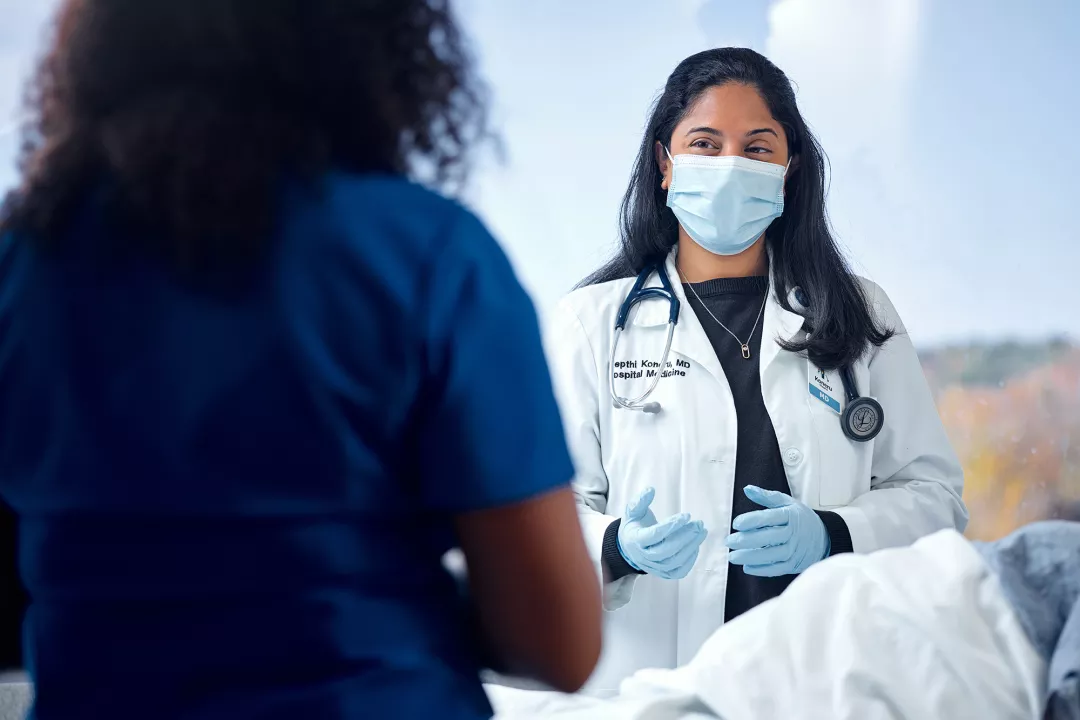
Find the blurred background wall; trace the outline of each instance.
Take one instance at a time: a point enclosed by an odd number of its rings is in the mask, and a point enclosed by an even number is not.
[[[831,159],[830,216],[854,267],[887,289],[921,353],[940,411],[966,468],[971,537],[996,538],[1026,521],[1053,516],[1080,518],[1080,296],[1080,233],[1073,215],[1079,206],[1080,2],[1073,0],[459,0],[456,5],[492,94],[493,119],[502,143],[479,154],[474,181],[464,196],[497,233],[542,312],[613,249],[616,215],[650,102],[680,59],[699,50],[720,45],[751,46],[772,58],[798,85],[800,105]],[[0,0],[0,190],[12,186],[21,83],[31,70],[54,0]]]

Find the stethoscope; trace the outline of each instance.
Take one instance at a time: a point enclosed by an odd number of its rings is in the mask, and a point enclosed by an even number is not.
[[[650,414],[660,413],[661,403],[647,400],[655,390],[667,364],[675,330],[680,315],[681,303],[674,291],[663,263],[653,263],[644,268],[618,310],[611,344],[609,360],[609,390],[615,407]],[[637,397],[631,399],[620,397],[615,386],[615,364],[619,337],[625,330],[631,311],[636,304],[651,298],[666,300],[669,304],[668,331],[659,366],[660,371],[655,374],[645,391]],[[847,403],[840,416],[842,430],[849,439],[859,442],[866,442],[875,438],[883,428],[884,412],[881,404],[872,398],[860,396],[854,375],[849,364],[839,370]],[[805,295],[801,290],[795,289],[794,294],[801,306],[806,308]],[[654,272],[660,280],[660,287],[645,287]]]

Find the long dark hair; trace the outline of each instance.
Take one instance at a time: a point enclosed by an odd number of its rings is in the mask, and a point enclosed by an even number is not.
[[[177,268],[196,271],[224,260],[249,260],[262,251],[272,231],[284,176],[312,185],[329,170],[404,174],[422,170],[435,185],[463,179],[467,146],[485,133],[484,97],[446,0],[66,0],[57,16],[52,41],[29,92],[30,116],[21,157],[22,185],[7,199],[1,227],[46,245],[57,244],[90,191],[100,192],[113,216],[156,231],[133,235],[136,243],[149,244]]]
[[[825,154],[800,114],[792,85],[783,72],[762,55],[744,48],[721,48],[698,53],[681,62],[668,79],[664,91],[654,104],[620,211],[621,249],[615,257],[581,284],[589,285],[638,274],[646,265],[666,256],[678,241],[678,222],[667,205],[654,150],[657,141],[669,148],[674,129],[695,102],[707,89],[734,82],[756,88],[776,120],[784,127],[791,157],[799,156],[787,183],[785,211],[766,231],[777,297],[790,310],[788,293],[800,287],[809,308],[805,325],[812,335],[806,340],[780,343],[787,350],[808,354],[823,369],[834,369],[859,360],[871,345],[881,346],[891,338],[893,330],[877,326],[859,280],[853,274],[833,238],[826,215]]]

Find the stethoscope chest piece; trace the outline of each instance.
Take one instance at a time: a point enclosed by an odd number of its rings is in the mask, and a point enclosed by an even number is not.
[[[858,442],[868,442],[874,439],[882,430],[884,423],[884,412],[880,403],[875,399],[868,397],[864,397],[859,394],[855,377],[850,364],[839,369],[847,400],[846,406],[841,415],[840,422],[843,434],[851,440]]]
[[[859,442],[867,442],[874,439],[882,430],[884,423],[884,412],[881,404],[872,398],[866,397],[858,397],[849,402],[841,417],[841,424],[843,432],[849,439]]]

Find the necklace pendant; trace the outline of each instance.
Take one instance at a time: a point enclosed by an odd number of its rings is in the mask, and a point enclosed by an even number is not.
[[[748,344],[742,344],[742,352],[743,358],[749,360],[751,357],[751,353],[750,348]]]

